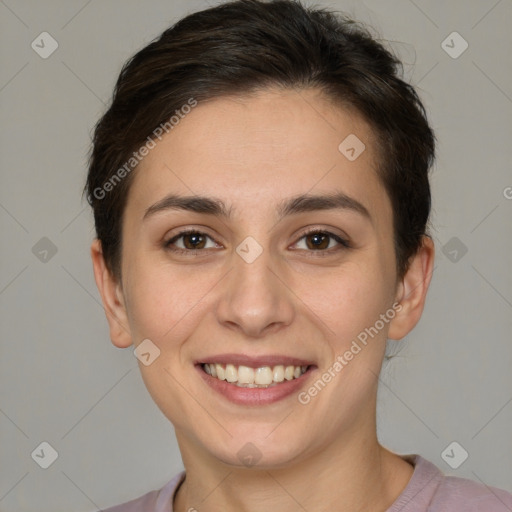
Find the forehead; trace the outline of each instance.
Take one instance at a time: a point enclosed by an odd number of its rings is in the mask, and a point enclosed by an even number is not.
[[[128,207],[142,212],[168,193],[188,195],[211,195],[223,199],[233,213],[242,212],[244,207],[262,210],[261,204],[279,203],[283,198],[306,193],[329,193],[341,191],[358,199],[373,215],[390,206],[376,170],[377,157],[375,137],[370,127],[355,113],[336,106],[316,90],[291,91],[265,90],[251,95],[221,98],[199,104],[170,132],[162,138],[137,167],[129,195]]]

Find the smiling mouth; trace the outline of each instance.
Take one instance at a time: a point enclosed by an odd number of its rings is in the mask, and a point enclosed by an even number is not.
[[[286,365],[263,366],[257,368],[241,365],[210,363],[204,363],[200,365],[203,371],[212,377],[239,387],[250,388],[266,388],[275,386],[281,383],[297,379],[303,375],[313,367],[313,365],[304,366]]]

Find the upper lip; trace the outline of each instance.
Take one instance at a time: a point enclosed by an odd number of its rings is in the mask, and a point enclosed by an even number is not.
[[[315,365],[312,361],[284,355],[269,355],[251,356],[244,354],[221,354],[209,356],[197,360],[195,364],[232,364],[239,367],[241,365],[249,367],[256,368],[267,366],[271,367],[277,365],[292,366],[306,366]]]

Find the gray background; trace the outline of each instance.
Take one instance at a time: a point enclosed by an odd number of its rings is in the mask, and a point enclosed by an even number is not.
[[[89,246],[93,236],[91,214],[81,197],[91,130],[108,101],[122,63],[182,15],[207,6],[206,0],[98,1],[0,0],[1,67],[0,220],[2,243],[0,278],[1,333],[0,382],[0,512],[92,511],[127,500],[161,486],[182,468],[172,426],[154,405],[143,384],[131,349],[119,350],[112,345],[91,268]],[[436,267],[424,317],[383,372],[379,406],[379,431],[382,442],[399,453],[421,453],[445,471],[512,491],[512,317],[511,228],[512,164],[511,0],[490,1],[332,0],[318,3],[340,9],[372,25],[405,61],[405,76],[418,86],[439,140],[438,160],[432,175],[434,236],[437,244]],[[48,31],[60,46],[51,56],[43,60],[30,46],[42,31]],[[470,454],[457,470],[449,467],[440,454],[454,440]],[[45,440],[59,453],[49,469],[41,469],[30,454]],[[440,43],[455,30],[470,44],[458,58],[449,57]],[[43,237],[50,239],[58,252],[41,252],[50,247]],[[457,50],[460,42],[447,42]]]

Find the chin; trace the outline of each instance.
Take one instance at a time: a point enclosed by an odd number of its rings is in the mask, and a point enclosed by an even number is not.
[[[298,440],[292,440],[289,435],[282,436],[288,440],[285,444],[282,439],[271,436],[265,439],[260,432],[256,432],[252,435],[246,431],[241,435],[237,435],[232,431],[233,437],[221,446],[218,443],[213,446],[205,446],[205,449],[213,456],[227,465],[239,468],[269,470],[288,466],[290,462],[304,453],[304,441]]]

